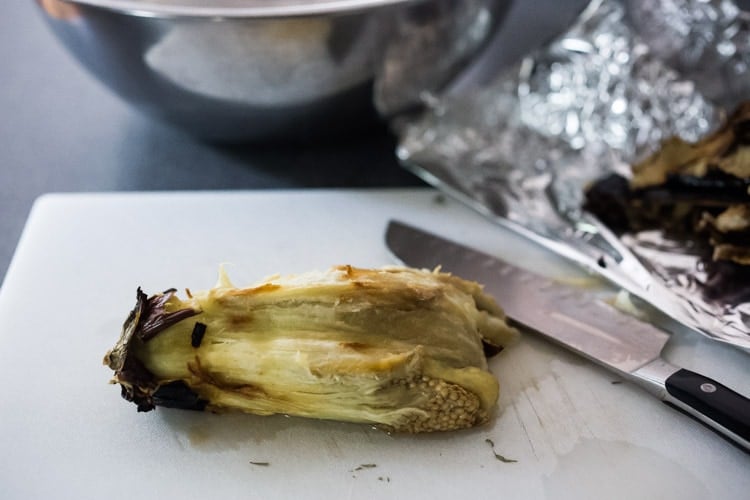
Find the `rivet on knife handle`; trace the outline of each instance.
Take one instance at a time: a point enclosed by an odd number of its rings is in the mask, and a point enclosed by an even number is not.
[[[750,452],[750,400],[717,382],[709,378],[686,369],[680,369],[665,380],[665,387],[668,394],[665,402],[679,408],[692,417],[697,419],[742,445],[744,440],[744,448]]]

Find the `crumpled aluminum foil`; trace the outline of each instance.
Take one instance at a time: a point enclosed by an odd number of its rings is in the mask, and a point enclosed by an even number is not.
[[[704,276],[689,246],[666,240],[659,231],[618,238],[581,208],[586,185],[611,171],[629,175],[629,164],[658,147],[662,139],[675,134],[694,141],[718,124],[723,110],[705,95],[718,96],[717,90],[729,78],[750,82],[750,71],[740,63],[750,56],[750,38],[744,13],[728,0],[632,0],[625,5],[614,0],[593,0],[565,33],[503,73],[481,91],[448,96],[424,95],[428,111],[418,118],[396,124],[401,139],[397,153],[404,165],[431,183],[461,199],[485,215],[601,275],[695,331],[750,352],[750,303],[732,304],[708,300],[698,292]],[[735,94],[721,94],[723,104],[748,93],[744,83],[731,86]],[[695,80],[707,58],[722,70]],[[692,56],[682,54],[681,49],[711,38]],[[666,30],[667,18],[679,11],[680,21]],[[646,17],[652,20],[637,30],[630,24]],[[710,55],[719,52],[733,55],[720,60]],[[690,15],[702,21],[691,25]]]
[[[683,76],[695,82],[702,94],[718,104],[730,107],[750,94],[750,12],[743,9],[750,9],[750,2],[743,0],[741,6],[731,0],[632,0],[625,3],[627,10],[626,20],[648,46],[652,53],[680,72]]]

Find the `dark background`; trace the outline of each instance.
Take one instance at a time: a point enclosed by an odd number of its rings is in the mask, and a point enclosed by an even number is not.
[[[384,128],[356,137],[305,145],[282,144],[223,147],[202,143],[179,131],[146,118],[127,106],[82,69],[50,33],[34,0],[3,2],[3,14],[0,18],[0,282],[4,277],[33,201],[41,194],[55,192],[242,189],[417,186],[423,183],[399,166],[394,156],[395,141]],[[585,1],[536,0],[532,2],[516,0],[485,57],[502,65],[511,63],[558,31],[573,19]]]

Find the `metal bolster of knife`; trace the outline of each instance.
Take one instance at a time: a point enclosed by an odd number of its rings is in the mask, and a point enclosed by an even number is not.
[[[664,401],[669,396],[666,387],[666,380],[672,375],[680,370],[680,368],[669,363],[659,358],[648,363],[627,375],[633,381],[648,391],[654,396]]]

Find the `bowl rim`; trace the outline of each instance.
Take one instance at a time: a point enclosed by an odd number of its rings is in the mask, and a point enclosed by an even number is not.
[[[258,18],[307,16],[331,14],[343,14],[402,4],[415,3],[421,3],[428,0],[318,0],[314,2],[307,2],[303,0],[296,0],[279,3],[272,0],[256,0],[257,5],[239,6],[203,6],[155,3],[149,0],[60,0],[66,3],[75,4],[120,12],[129,15],[142,17],[170,18],[175,17],[208,18],[216,19],[225,18]]]

